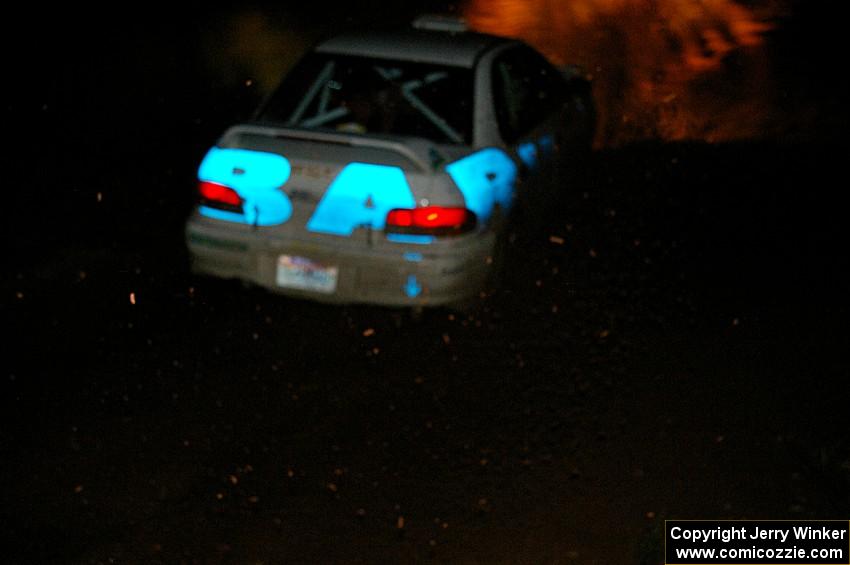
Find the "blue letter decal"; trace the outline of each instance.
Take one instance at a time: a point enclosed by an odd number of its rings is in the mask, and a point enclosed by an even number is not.
[[[495,204],[499,204],[503,210],[509,210],[513,200],[514,185],[517,175],[517,164],[502,150],[495,148],[485,148],[448,165],[446,169],[463,195],[466,207],[474,212],[482,222],[488,220]]]
[[[538,157],[541,155],[547,157],[551,156],[554,151],[554,138],[552,134],[546,134],[537,139],[520,144],[517,148],[517,153],[522,162],[531,170],[535,170],[538,165]]]
[[[198,173],[199,180],[213,182],[227,186],[235,190],[244,201],[244,214],[223,211],[201,206],[200,213],[209,217],[260,226],[278,225],[287,221],[292,214],[292,207],[288,198],[279,188],[289,179],[291,168],[289,161],[281,155],[250,150],[213,147],[207,154],[201,164]]]
[[[537,165],[537,146],[533,141],[529,141],[522,144],[517,147],[517,154],[525,165],[530,169],[535,169]]]
[[[394,208],[411,208],[415,206],[415,200],[402,170],[398,167],[363,163],[349,163],[339,174],[330,185],[307,224],[307,230],[335,235],[348,236],[358,227],[367,226],[377,230],[383,229],[387,213]]]

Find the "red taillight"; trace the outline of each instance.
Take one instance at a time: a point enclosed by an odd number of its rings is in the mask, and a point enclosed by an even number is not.
[[[207,206],[234,211],[241,211],[243,202],[242,199],[236,191],[223,185],[206,181],[200,181],[198,188],[202,203]]]
[[[392,232],[423,234],[446,235],[468,231],[475,227],[476,218],[474,213],[464,208],[454,207],[429,206],[411,209],[394,209],[389,212],[386,218],[386,230]]]

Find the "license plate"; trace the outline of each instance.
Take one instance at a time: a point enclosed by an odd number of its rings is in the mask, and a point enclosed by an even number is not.
[[[282,255],[278,257],[276,282],[278,286],[282,287],[312,291],[330,294],[335,291],[338,277],[338,267],[322,265],[304,257]]]

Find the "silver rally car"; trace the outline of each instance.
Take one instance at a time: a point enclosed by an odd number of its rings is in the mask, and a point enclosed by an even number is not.
[[[480,293],[494,264],[494,254],[517,191],[519,178],[562,144],[588,144],[592,135],[592,106],[586,81],[554,68],[545,58],[522,42],[465,31],[458,21],[422,18],[407,30],[342,34],[317,46],[292,70],[250,123],[232,126],[207,153],[198,169],[198,205],[187,222],[186,235],[194,272],[225,278],[236,278],[289,295],[328,302],[420,306],[460,303]]]

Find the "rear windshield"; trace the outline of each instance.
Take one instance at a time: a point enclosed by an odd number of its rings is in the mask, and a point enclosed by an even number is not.
[[[471,144],[472,132],[472,71],[463,68],[314,53],[301,61],[286,78],[259,114],[259,120],[303,128],[359,134],[373,133],[423,137],[440,143]]]

